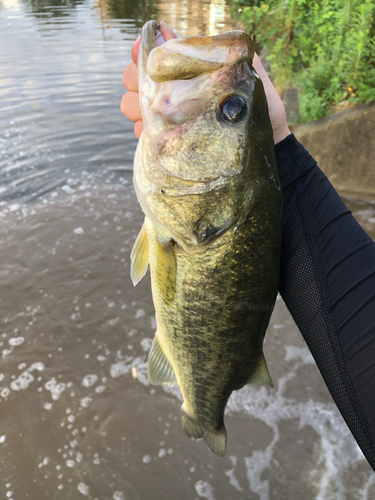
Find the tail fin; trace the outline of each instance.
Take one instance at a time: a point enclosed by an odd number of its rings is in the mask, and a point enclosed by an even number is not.
[[[211,450],[212,452],[221,457],[225,456],[226,450],[227,434],[224,425],[221,430],[217,431],[213,430],[209,430],[203,427],[187,414],[183,403],[181,410],[182,427],[186,435],[190,438],[195,440],[203,437],[207,445]]]
[[[224,456],[226,452],[227,435],[225,427],[218,431],[203,429],[203,437],[207,445],[211,450],[212,452],[221,457],[225,457]]]

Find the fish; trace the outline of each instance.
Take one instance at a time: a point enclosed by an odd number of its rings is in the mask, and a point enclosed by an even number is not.
[[[137,198],[146,217],[131,252],[131,278],[135,286],[150,268],[151,284],[157,327],[148,357],[148,380],[155,385],[178,385],[182,395],[181,420],[183,431],[192,440],[202,438],[215,454],[222,457],[226,454],[227,434],[224,422],[224,412],[231,393],[250,383],[273,385],[263,352],[263,341],[277,295],[281,240],[282,195],[274,151],[273,136],[263,84],[253,67],[254,47],[252,39],[243,31],[232,31],[217,35],[173,39],[159,45],[160,25],[151,20],[143,26],[138,57],[138,71],[140,102],[144,128],[135,152],[133,178]]]

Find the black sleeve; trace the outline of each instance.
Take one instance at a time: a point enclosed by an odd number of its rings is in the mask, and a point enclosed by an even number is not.
[[[330,392],[347,424],[370,464],[375,471],[375,243],[359,225],[309,153],[292,134],[274,147],[284,196],[282,231],[281,273],[279,291],[311,351]]]

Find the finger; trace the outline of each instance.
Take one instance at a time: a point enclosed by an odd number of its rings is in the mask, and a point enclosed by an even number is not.
[[[167,41],[173,38],[177,38],[177,36],[173,30],[163,21],[160,21],[160,27],[161,33],[165,40]]]
[[[142,119],[139,101],[139,96],[138,92],[129,91],[122,97],[121,104],[121,110],[126,117],[130,120],[134,122]]]
[[[131,56],[134,63],[137,64],[138,53],[139,49],[140,40],[140,36],[138,36],[138,37],[134,43],[132,47]]]
[[[137,138],[139,139],[142,133],[144,128],[143,125],[143,121],[141,120],[137,120],[134,126],[134,132]]]
[[[273,129],[274,143],[276,144],[282,140],[290,134],[286,118],[285,108],[282,101],[261,62],[258,56],[254,55],[253,65],[256,71],[262,80],[267,100],[270,120]]]
[[[266,95],[268,103],[280,100],[277,92],[266,71],[263,66],[261,61],[257,54],[254,54],[253,65],[255,69],[262,81]]]
[[[135,63],[131,61],[125,68],[123,75],[123,84],[128,91],[131,91],[138,92],[138,82],[137,67]]]
[[[256,53],[254,54],[253,65],[256,71],[261,78],[264,84],[265,80],[266,81],[272,84],[264,67],[258,55]]]

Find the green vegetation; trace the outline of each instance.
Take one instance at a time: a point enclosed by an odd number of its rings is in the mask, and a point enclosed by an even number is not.
[[[303,121],[314,120],[355,103],[375,101],[375,0],[271,0],[264,2],[257,0],[230,0],[232,5],[232,15],[237,18],[248,32],[255,39],[257,50],[265,47],[271,66],[271,70],[276,88],[281,94],[289,85],[300,89],[300,111]]]

